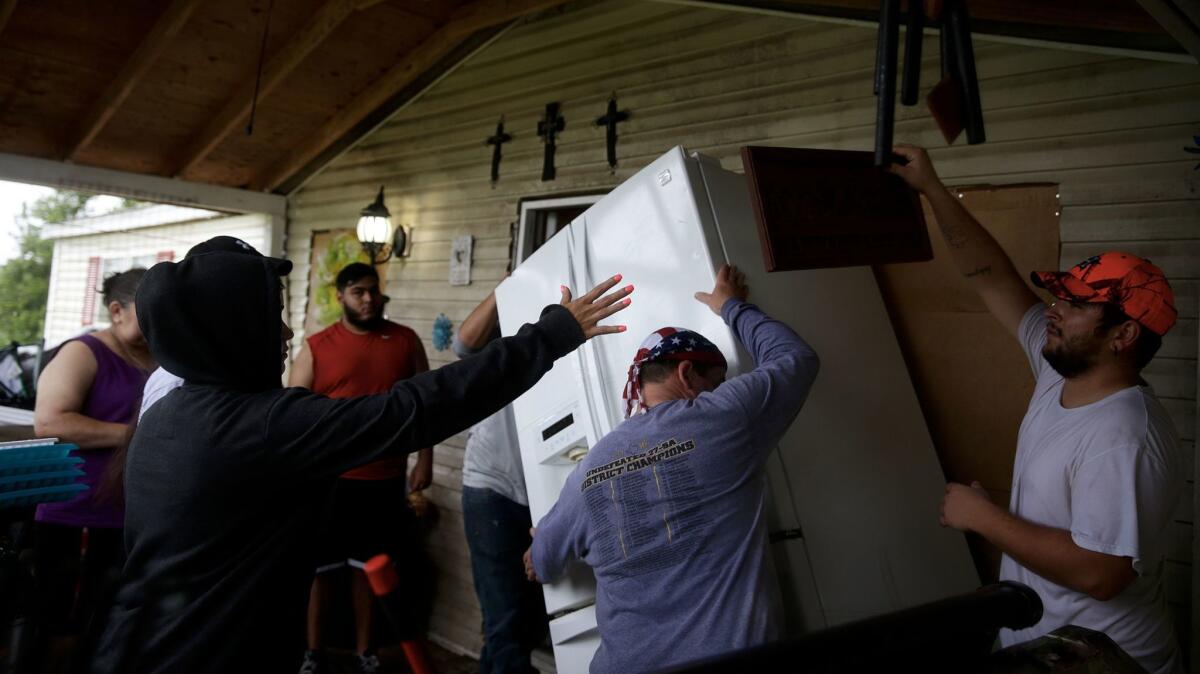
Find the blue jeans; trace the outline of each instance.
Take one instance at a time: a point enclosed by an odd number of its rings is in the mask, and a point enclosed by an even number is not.
[[[529,530],[531,526],[530,509],[491,490],[464,486],[462,493],[463,518],[471,559],[475,590],[482,611],[485,642],[480,661],[480,674],[527,674],[535,671],[530,664],[530,652],[543,641],[548,628],[541,586],[525,578],[522,556],[530,544]]]

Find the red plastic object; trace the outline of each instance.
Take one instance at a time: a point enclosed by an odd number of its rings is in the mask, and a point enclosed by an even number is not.
[[[364,570],[373,593],[378,597],[382,597],[391,593],[399,586],[399,580],[395,568],[387,554],[381,554],[373,557],[365,564]]]

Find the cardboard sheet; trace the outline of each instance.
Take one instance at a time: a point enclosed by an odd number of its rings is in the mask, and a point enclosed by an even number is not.
[[[877,266],[876,273],[947,480],[966,483],[979,479],[997,503],[1007,505],[1018,430],[1034,386],[1031,371],[1020,345],[994,319],[954,265],[928,204],[922,200],[934,254],[931,262]],[[1025,277],[1032,270],[1057,270],[1059,255],[1058,186],[1042,184],[957,189],[969,211],[989,230],[1013,260],[1018,271]],[[976,537],[971,537],[972,553],[984,582],[995,581],[1000,552]]]

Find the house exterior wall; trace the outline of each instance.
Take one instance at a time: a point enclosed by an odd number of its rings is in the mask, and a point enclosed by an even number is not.
[[[181,259],[192,246],[219,234],[239,237],[259,250],[265,250],[270,241],[270,215],[247,214],[234,216],[216,217],[147,227],[142,223],[131,229],[84,234],[67,234],[73,223],[56,226],[56,239],[53,253],[44,334],[47,346],[53,346],[92,327],[103,327],[103,312],[98,309],[102,302],[94,290],[103,279],[106,260],[111,271],[122,271],[132,264],[151,264],[162,259]],[[92,317],[92,323],[84,323],[84,312],[90,293],[93,310],[87,313]],[[89,284],[89,264],[100,273],[93,274],[93,283]],[[79,228],[88,232],[86,221],[80,221]]]
[[[871,88],[876,32],[870,28],[667,4],[616,0],[574,4],[507,33],[320,172],[290,199],[287,254],[296,264],[290,280],[291,324],[303,324],[311,232],[352,226],[382,183],[394,221],[412,225],[412,255],[388,266],[389,316],[421,334],[435,368],[453,358],[431,344],[433,319],[444,312],[457,326],[504,275],[509,256],[510,230],[522,198],[609,190],[676,143],[719,158],[726,167],[741,170],[739,148],[746,144],[869,150],[873,145],[875,101]],[[1048,182],[1060,184],[1063,268],[1099,250],[1118,248],[1151,258],[1166,271],[1176,288],[1180,321],[1145,374],[1164,401],[1184,439],[1188,476],[1195,475],[1197,322],[1200,299],[1200,233],[1196,218],[1200,185],[1195,159],[1181,150],[1200,129],[1200,67],[1065,49],[1038,48],[978,39],[975,46],[989,141],[984,145],[947,147],[924,107],[897,108],[896,140],[927,146],[948,185]],[[431,498],[443,513],[429,543],[439,574],[432,634],[443,643],[476,653],[482,642],[459,503],[465,433],[437,446]],[[1189,633],[1195,482],[1191,479],[1174,524],[1166,590],[1182,636]],[[540,182],[543,146],[535,131],[547,103],[560,101],[567,124],[558,141],[556,181]],[[605,130],[594,125],[612,92],[633,117],[619,126],[618,168],[611,173],[605,161]],[[463,233],[475,236],[472,284],[458,288],[447,283],[450,241]],[[484,144],[502,114],[513,141],[504,146],[499,183],[489,184],[490,147]],[[938,79],[937,37],[926,36],[922,77],[925,91]]]

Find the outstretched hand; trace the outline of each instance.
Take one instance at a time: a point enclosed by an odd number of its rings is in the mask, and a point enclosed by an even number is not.
[[[621,325],[600,326],[598,322],[628,307],[632,301],[626,297],[634,291],[633,285],[628,285],[615,292],[603,295],[619,283],[622,277],[618,274],[597,285],[584,295],[573,300],[570,289],[561,285],[562,296],[560,304],[567,309],[578,322],[587,339],[600,335],[624,332],[627,326]]]
[[[723,264],[718,272],[715,285],[711,293],[700,292],[694,294],[695,299],[706,305],[715,313],[719,315],[726,301],[732,298],[743,300],[748,299],[749,287],[745,282],[745,275],[735,266]]]

